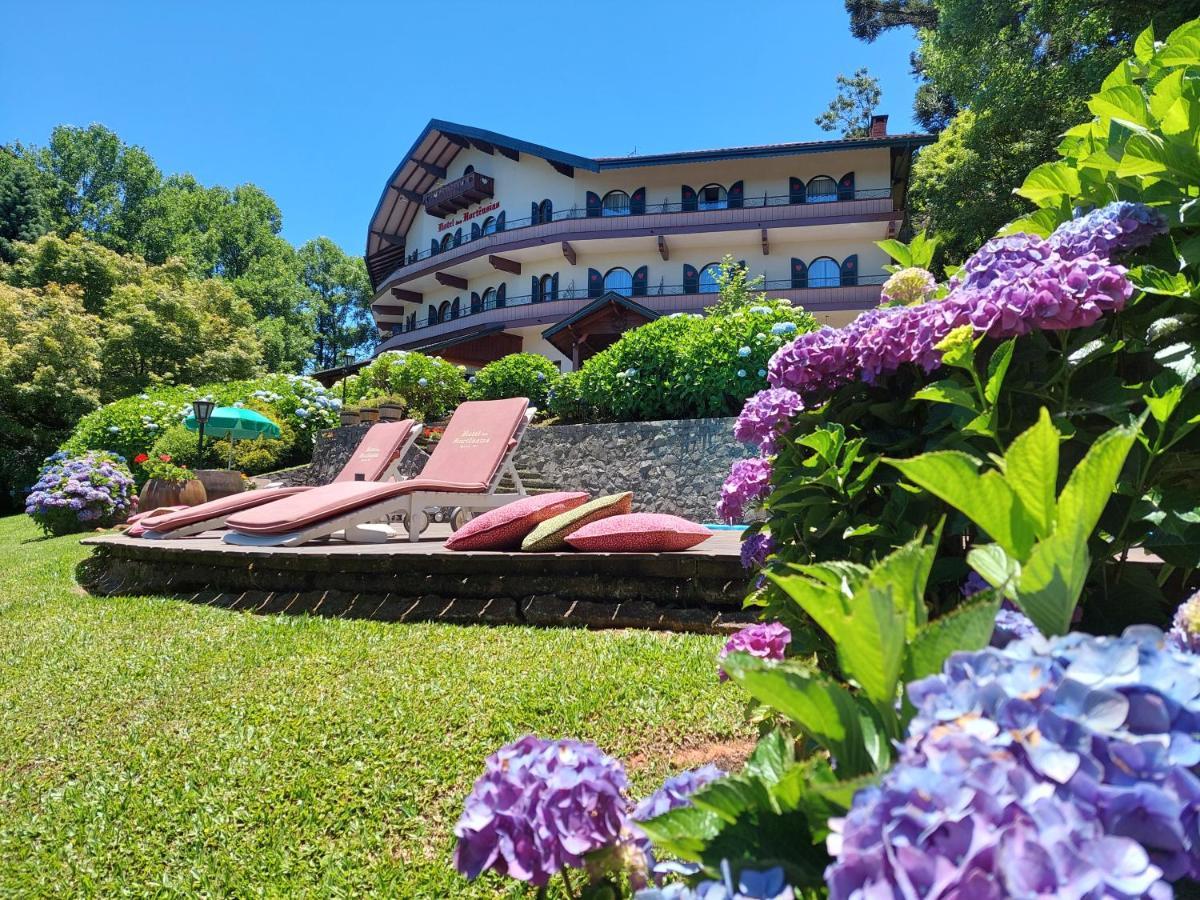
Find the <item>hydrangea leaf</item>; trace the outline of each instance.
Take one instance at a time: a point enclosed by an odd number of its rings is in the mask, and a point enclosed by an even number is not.
[[[913,394],[914,399],[950,404],[965,408],[975,413],[979,413],[979,403],[977,398],[952,379],[944,379],[925,386]]]
[[[994,405],[997,401],[1014,352],[1015,339],[1010,339],[997,346],[988,362],[987,377],[984,388],[984,396],[988,403]]]
[[[846,596],[837,577],[823,578],[815,571],[823,567],[790,565],[781,572],[777,567],[765,571],[766,577],[783,591],[813,619],[816,623],[835,643],[841,639],[843,626],[847,619]]]
[[[986,646],[992,634],[1000,600],[1000,592],[986,592],[983,598],[963,605],[930,623],[918,633],[909,646],[905,662],[904,679],[910,681],[940,672],[946,659],[954,652],[976,650]]]
[[[1048,411],[1043,406],[1036,424],[1013,439],[1005,454],[1004,463],[1005,480],[1016,494],[1025,510],[1033,521],[1035,534],[1039,539],[1047,536],[1053,531],[1056,514],[1056,496],[1059,456],[1059,436],[1051,421]]]
[[[1029,560],[1023,565],[1017,588],[1017,602],[1042,633],[1048,636],[1064,634],[1069,630],[1072,615],[1085,581],[1090,563],[1086,542],[1090,529],[1082,535],[1074,529],[1061,527],[1051,537],[1035,546]],[[1107,491],[1102,499],[1109,499]]]
[[[1059,198],[1076,196],[1080,192],[1079,174],[1062,162],[1052,162],[1039,165],[1030,172],[1020,188],[1015,189],[1015,193],[1028,199],[1038,205],[1045,205],[1047,201],[1053,202]]]
[[[723,826],[722,820],[714,812],[691,805],[674,809],[660,816],[638,823],[639,827],[653,840],[656,846],[685,859],[698,860],[708,843],[719,834]]]
[[[1200,23],[1192,21],[1180,26],[1171,33],[1157,53],[1156,62],[1165,67],[1200,65]]]
[[[1151,122],[1146,100],[1140,88],[1130,84],[1126,84],[1106,89],[1092,96],[1087,105],[1099,117],[1109,117],[1142,128],[1150,127]]]
[[[1140,429],[1140,420],[1138,425],[1114,428],[1100,437],[1072,472],[1058,500],[1057,533],[1069,533],[1074,540],[1085,545],[1114,489],[1121,470]]]
[[[900,241],[893,239],[888,239],[875,242],[877,246],[890,256],[902,267],[909,267],[913,266],[912,255],[909,246]]]
[[[1021,569],[1020,562],[1009,555],[997,544],[985,544],[972,547],[967,556],[967,563],[993,587],[1003,588],[1006,596],[1015,597],[1013,586],[1019,580]]]
[[[1134,56],[1139,62],[1146,63],[1152,59],[1155,53],[1155,41],[1153,25],[1151,24],[1138,35],[1134,42],[1133,48]]]
[[[1138,289],[1148,293],[1170,296],[1188,296],[1192,289],[1183,273],[1170,273],[1160,268],[1150,265],[1143,265],[1132,268],[1129,273],[1130,279]]]

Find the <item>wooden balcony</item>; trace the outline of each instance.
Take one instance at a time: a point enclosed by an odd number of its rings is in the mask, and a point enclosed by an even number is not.
[[[472,172],[425,194],[423,198],[423,205],[427,213],[442,218],[457,212],[494,195],[494,180],[490,177],[477,172]]]

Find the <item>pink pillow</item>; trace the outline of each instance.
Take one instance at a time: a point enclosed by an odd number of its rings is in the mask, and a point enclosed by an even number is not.
[[[566,536],[566,542],[577,550],[599,552],[669,552],[686,550],[699,544],[711,537],[713,532],[703,526],[672,515],[653,513],[633,513],[605,518],[591,523]]]
[[[543,521],[580,506],[589,499],[586,492],[555,492],[548,494],[526,497],[485,513],[473,519],[453,534],[445,543],[446,548],[452,550],[518,550],[524,537]]]

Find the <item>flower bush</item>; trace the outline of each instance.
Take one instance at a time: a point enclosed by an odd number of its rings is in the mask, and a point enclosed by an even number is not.
[[[25,512],[49,535],[62,535],[91,528],[111,526],[122,521],[136,509],[137,495],[133,477],[122,458],[114,454],[93,451],[77,455],[58,452],[46,459],[37,481],[26,498]]]
[[[545,357],[537,354],[519,353],[508,355],[485,366],[469,380],[467,394],[470,399],[485,400],[525,397],[539,410],[547,410],[547,396],[561,376],[557,367]]]
[[[255,474],[275,468],[308,462],[317,432],[337,425],[341,401],[311,377],[277,373],[252,379],[189,387],[162,387],[110,403],[81,418],[62,449],[72,454],[92,450],[106,450],[130,459],[142,452],[166,453],[193,467],[227,466],[229,444],[206,437],[206,458],[202,461],[196,457],[197,434],[181,429],[195,399],[209,399],[221,406],[245,406],[259,411],[277,423],[283,433],[281,441],[268,441],[267,453],[257,452],[257,466],[239,462],[239,452],[248,457],[255,442],[236,442],[235,463],[241,470]]]
[[[144,478],[154,480],[179,484],[192,480],[195,476],[191,469],[186,466],[172,462],[172,457],[165,453],[159,453],[152,456],[144,453],[134,457],[134,463],[140,467]]]
[[[347,405],[353,406],[361,403],[364,399],[386,395],[402,398],[406,407],[414,418],[430,421],[446,417],[466,395],[467,385],[463,368],[447,362],[438,357],[430,357],[419,353],[403,351],[389,351],[381,354],[360,370],[334,386],[331,392],[340,395],[344,387]]]

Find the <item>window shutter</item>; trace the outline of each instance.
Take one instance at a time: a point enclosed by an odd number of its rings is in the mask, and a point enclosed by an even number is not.
[[[840,282],[842,286],[851,285],[856,285],[858,276],[858,259],[856,254],[846,257],[842,263],[840,269]]]
[[[589,190],[586,194],[586,217],[599,217],[601,214],[601,200],[598,194]]]
[[[806,202],[805,189],[805,184],[802,179],[795,177],[789,177],[789,204],[800,204]]]
[[[681,205],[683,211],[696,211],[698,207],[696,190],[686,184],[681,187]]]
[[[435,254],[439,252],[440,248],[440,242],[435,238],[431,240],[431,254]]]
[[[505,221],[506,215],[505,211],[501,211],[496,218],[495,228],[496,232],[501,232],[505,230]]]
[[[481,228],[477,222],[471,222],[471,240],[477,240],[481,235]]]
[[[748,274],[748,266],[746,260],[743,259],[738,261],[738,266],[741,271]]]
[[[476,292],[471,292],[471,310],[472,314],[476,314],[482,311],[482,301],[480,295]]]
[[[648,274],[648,267],[644,265],[635,270],[632,277],[632,296],[646,296],[647,292]]]
[[[808,288],[808,268],[806,264],[802,259],[796,258],[791,258],[791,288],[795,290]]]
[[[630,200],[630,215],[641,215],[645,214],[646,208],[646,187],[641,187],[632,193]]]
[[[454,239],[454,246],[460,246],[462,242],[463,232],[461,227],[455,230]]]
[[[438,317],[436,307],[432,305],[428,307],[427,316],[427,325],[433,325],[438,323]]]
[[[540,224],[540,205],[536,202],[531,202],[531,217],[530,215],[531,224]]]
[[[853,200],[855,193],[855,175],[853,171],[844,175],[838,183],[837,193],[839,201],[848,200]]]
[[[727,204],[728,208],[742,208],[744,204],[744,182],[740,180],[730,186],[727,192]]]
[[[559,274],[555,273],[552,278],[551,293],[550,299],[554,300],[558,300],[559,284]]]
[[[536,303],[541,302],[541,280],[537,275],[531,277],[531,302]]]
[[[461,308],[460,303],[460,298],[456,297],[452,302],[450,315],[451,319],[456,319],[459,317]]]
[[[588,280],[587,295],[589,299],[597,298],[603,295],[603,281],[601,273],[597,270],[588,268]]]
[[[699,272],[695,267],[688,264],[683,264],[683,292],[686,294],[694,294],[699,293]]]
[[[506,283],[502,283],[496,290],[496,308],[503,308],[506,304]]]

